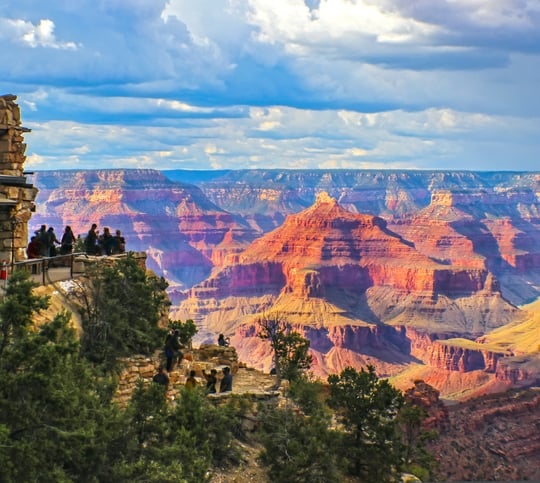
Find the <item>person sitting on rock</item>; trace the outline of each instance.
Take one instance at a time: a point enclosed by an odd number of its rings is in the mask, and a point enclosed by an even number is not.
[[[168,388],[169,382],[169,378],[164,369],[163,366],[159,366],[158,371],[158,373],[153,376],[153,382],[159,384]]]
[[[185,385],[185,387],[189,389],[193,389],[197,387],[198,383],[195,377],[196,373],[195,370],[191,370],[189,376],[186,380]]]
[[[222,370],[223,374],[223,377],[220,384],[220,393],[229,392],[233,391],[232,390],[232,380],[233,382],[232,376],[230,372],[230,368],[225,366]]]
[[[218,339],[218,345],[224,347],[226,347],[230,345],[230,339],[227,337],[226,339],[223,334],[219,334]]]
[[[207,374],[204,369],[202,372],[207,382],[206,387],[207,392],[210,394],[216,394],[217,373],[216,369],[211,369],[210,373],[208,374]]]

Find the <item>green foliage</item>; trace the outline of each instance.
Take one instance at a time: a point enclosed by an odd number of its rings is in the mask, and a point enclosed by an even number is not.
[[[333,375],[328,378],[330,389],[329,405],[336,410],[339,419],[345,429],[342,451],[347,460],[350,473],[367,481],[380,483],[390,481],[402,467],[403,447],[399,433],[398,420],[399,411],[403,403],[403,395],[386,381],[378,378],[373,367],[368,365],[368,370],[357,371],[352,368],[346,368],[339,375]]]
[[[307,417],[291,409],[285,409],[273,408],[266,411],[262,417],[262,425],[260,436],[264,449],[261,453],[260,460],[268,469],[269,480],[287,483],[319,482],[324,483],[339,482],[343,481],[339,469],[338,458],[335,450],[338,434],[329,429],[330,420],[327,414],[320,412]]]
[[[114,480],[129,481],[140,478],[141,475],[153,476],[146,481],[181,481],[197,483],[208,480],[208,472],[212,465],[226,465],[237,460],[238,451],[234,443],[230,427],[232,423],[230,411],[210,404],[202,391],[194,390],[183,390],[174,406],[169,405],[164,396],[164,388],[156,384],[145,386],[141,383],[137,389],[126,411],[128,431],[124,439],[128,443],[115,470]]]
[[[69,323],[69,313],[62,313],[35,331],[30,325],[32,313],[46,306],[46,300],[32,296],[32,286],[23,278],[12,281],[12,289],[0,303],[0,313],[8,319],[0,321],[7,328],[0,360],[0,481],[109,482],[147,481],[156,482],[204,482],[212,465],[234,463],[239,457],[230,429],[239,426],[236,420],[240,410],[238,403],[216,408],[207,400],[202,391],[183,391],[174,406],[166,401],[163,387],[157,384],[139,384],[127,408],[121,410],[111,399],[114,389],[113,380],[82,356],[76,333]]]
[[[418,477],[423,481],[428,480],[436,466],[436,461],[432,454],[426,449],[426,443],[437,438],[437,432],[433,430],[425,430],[422,424],[427,415],[426,410],[410,401],[406,401],[399,413],[398,418],[404,445],[404,470]]]
[[[7,345],[16,341],[25,335],[27,330],[32,322],[32,315],[48,306],[48,297],[37,296],[32,293],[32,289],[37,286],[30,278],[28,272],[22,271],[14,271],[6,288],[4,297],[0,306],[0,356]]]
[[[305,414],[310,415],[326,410],[327,408],[325,400],[324,387],[320,380],[316,380],[312,381],[304,377],[299,377],[291,382],[287,395],[292,399]]]
[[[88,359],[109,369],[116,368],[117,357],[123,357],[139,353],[150,354],[162,344],[165,331],[159,328],[158,323],[169,303],[164,291],[167,285],[164,279],[147,275],[144,269],[140,267],[134,257],[129,256],[117,260],[113,265],[98,264],[92,269],[88,269],[87,278],[72,295],[81,309],[83,333],[81,339],[81,351]]]
[[[292,382],[288,394],[294,403],[292,407],[280,408],[267,408],[263,410],[260,438],[264,448],[260,456],[261,462],[267,466],[270,481],[291,482],[339,482],[344,480],[340,467],[340,457],[338,451],[341,434],[332,428],[332,414],[325,402],[324,387],[320,381],[311,381],[302,377]]]
[[[282,378],[292,381],[302,376],[303,373],[310,368],[312,361],[312,357],[309,353],[310,341],[297,332],[292,330],[292,325],[285,321],[279,316],[272,317],[263,317],[258,321],[259,329],[259,337],[264,340],[268,340],[274,353],[274,365],[276,372],[276,386],[279,386]]]
[[[103,396],[104,392],[98,389],[98,379],[86,361],[80,357],[78,343],[75,332],[68,324],[69,314],[63,313],[37,331],[22,331],[16,340],[6,346],[0,358],[0,451],[0,465],[3,481],[96,481],[106,463],[108,436],[115,433],[106,429],[115,419],[115,410]]]
[[[169,321],[169,329],[178,330],[179,336],[179,341],[183,346],[191,348],[192,344],[192,340],[198,331],[197,327],[192,319],[187,319],[183,324],[181,321],[173,320]]]
[[[312,357],[309,353],[310,341],[302,336],[297,332],[293,331],[287,331],[282,337],[278,338],[277,350],[283,377],[290,382],[298,379],[311,367]]]

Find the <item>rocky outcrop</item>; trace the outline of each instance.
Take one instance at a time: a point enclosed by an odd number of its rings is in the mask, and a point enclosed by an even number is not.
[[[495,372],[498,360],[503,357],[503,354],[498,354],[493,352],[457,346],[447,341],[437,341],[430,347],[428,364],[434,367],[445,369],[453,371],[466,372],[477,370],[482,370],[488,372]]]
[[[388,227],[413,243],[420,252],[445,264],[480,269],[487,268],[501,283],[502,294],[516,305],[540,296],[538,269],[540,210],[540,173],[491,172],[487,173],[448,171],[406,171],[346,170],[326,171],[243,170],[197,173],[181,171],[166,173],[173,179],[188,179],[199,186],[213,202],[257,225],[266,232],[278,226],[286,215],[295,213],[312,204],[319,192],[326,191],[349,211],[380,216],[388,222]]]
[[[184,387],[187,377],[191,371],[195,371],[197,382],[200,386],[205,386],[206,382],[202,371],[208,372],[212,369],[220,369],[226,366],[231,369],[231,374],[236,375],[239,368],[237,353],[233,347],[222,347],[215,345],[207,344],[195,350],[184,350],[184,358],[180,365],[175,366],[168,375],[170,383],[167,392],[168,399],[172,401],[178,397],[178,393]],[[160,366],[164,366],[165,362],[163,352],[159,351],[150,355],[137,355],[120,360],[123,367],[120,377],[114,400],[121,405],[126,405],[131,398],[134,391],[141,380],[146,384],[151,383],[153,376],[157,373]],[[224,374],[219,370],[217,377],[219,381]]]
[[[448,406],[448,414],[449,424],[439,433],[439,437],[428,446],[438,461],[438,468],[433,480],[438,481],[519,481],[523,480],[538,481],[540,477],[540,433],[537,428],[540,415],[540,395],[537,389],[528,389],[496,394],[473,399],[464,403]]]
[[[398,373],[407,364],[412,360],[409,354],[409,342],[405,337],[403,332],[384,325],[354,325],[319,327],[307,326],[300,324],[293,324],[291,328],[310,340],[310,348],[314,360],[311,369],[317,376],[325,377],[330,374],[338,372],[348,366],[359,367],[371,364],[377,367],[380,375],[386,376]],[[256,322],[241,325],[236,328],[231,340],[238,353],[240,360],[245,361],[251,366],[264,372],[269,372],[273,365],[273,355],[268,342],[259,337],[259,328]]]
[[[414,386],[404,391],[404,395],[405,401],[412,403],[414,406],[422,408],[425,412],[426,416],[422,421],[422,427],[429,430],[435,429],[438,430],[446,430],[449,425],[448,407],[440,400],[440,392],[436,389],[422,380],[415,380]]]
[[[296,215],[290,215],[281,227],[253,242],[249,247],[229,261],[229,265],[214,272],[209,278],[191,289],[186,302],[192,308],[199,300],[201,307],[219,310],[219,300],[234,297],[259,297],[264,294],[275,298],[287,295],[301,299],[318,298],[332,301],[341,297],[366,297],[366,303],[370,306],[371,288],[384,287],[403,297],[415,297],[420,306],[432,305],[436,297],[435,305],[443,303],[443,297],[467,297],[473,294],[493,305],[500,296],[496,282],[486,270],[457,268],[440,264],[421,254],[410,243],[388,229],[382,218],[348,212],[326,194],[321,194],[313,206]],[[370,322],[385,321],[395,316],[391,309],[396,304],[385,300],[386,306],[377,310],[373,304]],[[342,300],[336,303],[343,307]],[[218,302],[206,303],[210,299]]]
[[[413,361],[418,360],[437,368],[466,372],[474,370],[495,372],[496,356],[484,350],[464,350],[440,344],[435,340],[463,336],[471,337],[511,320],[517,310],[500,296],[496,279],[485,269],[454,267],[438,263],[417,251],[414,246],[388,228],[386,222],[378,217],[348,212],[326,193],[321,193],[313,206],[296,215],[290,215],[281,227],[255,241],[226,267],[215,271],[209,278],[191,289],[176,314],[180,318],[191,316],[203,329],[231,334],[241,358],[261,369],[268,370],[272,362],[268,351],[249,328],[261,313],[279,313],[310,339],[314,356],[314,372],[321,375],[339,371],[348,365],[360,366],[370,362],[384,375],[394,374]]]
[[[506,359],[500,360],[496,367],[496,379],[500,381],[506,382],[516,386],[540,386],[540,358],[537,353],[535,358],[535,355],[516,357],[510,357]]]
[[[411,244],[395,233],[390,231],[382,218],[351,213],[342,208],[336,200],[321,192],[313,206],[296,215],[289,216],[283,225],[269,234],[256,240],[238,256],[238,264],[255,266],[259,262],[269,260],[282,265],[286,280],[285,290],[301,295],[320,293],[326,287],[361,293],[371,286],[390,286],[398,290],[448,294],[469,294],[485,289],[488,271],[480,269],[458,269],[437,263],[420,253]]]

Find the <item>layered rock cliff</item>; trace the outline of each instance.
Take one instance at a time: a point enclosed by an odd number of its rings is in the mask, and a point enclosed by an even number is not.
[[[97,223],[100,230],[107,226],[113,230],[120,229],[126,238],[128,250],[146,250],[149,256],[147,266],[183,287],[188,287],[207,277],[214,266],[220,266],[228,256],[246,247],[258,234],[245,223],[210,202],[198,188],[192,185],[170,181],[159,172],[151,170],[100,170],[96,171],[67,171],[39,172],[34,175],[39,189],[36,212],[32,218],[32,223],[35,229],[41,224],[55,226],[59,239],[63,226],[70,225],[76,234],[80,234],[84,237],[92,223]]]
[[[359,366],[372,363],[383,375],[394,375],[413,362],[444,370],[464,372],[480,370],[494,375],[499,354],[493,351],[472,349],[449,345],[438,340],[461,336],[473,339],[491,329],[506,324],[518,316],[519,311],[501,296],[495,279],[488,269],[440,263],[422,254],[407,240],[390,230],[383,218],[348,212],[327,194],[321,192],[313,206],[295,215],[290,215],[281,227],[258,239],[234,258],[234,263],[215,271],[208,279],[192,288],[177,312],[180,318],[191,315],[209,332],[229,332],[240,356],[258,368],[268,370],[272,362],[268,347],[257,337],[256,318],[262,314],[278,314],[293,323],[311,341],[315,372],[320,376],[339,371],[348,365]]]
[[[350,364],[357,366],[374,363],[382,374],[397,375],[407,367],[422,371],[427,380],[440,384],[444,394],[481,382],[499,388],[534,380],[536,357],[533,347],[515,352],[522,342],[506,343],[480,340],[517,320],[521,311],[515,306],[540,297],[539,243],[540,209],[540,174],[406,171],[242,171],[161,173],[153,170],[107,170],[91,171],[36,172],[33,183],[40,189],[30,231],[42,224],[54,225],[59,233],[66,223],[83,235],[92,222],[124,231],[130,249],[147,250],[149,267],[170,279],[172,302],[181,303],[171,314],[176,318],[192,318],[200,322],[200,338],[214,339],[216,332],[237,333],[239,350],[266,369],[270,363],[259,338],[248,336],[258,313],[269,312],[285,314],[312,339],[316,371],[322,375]],[[503,336],[519,340],[518,332]]]
[[[31,231],[43,223],[57,227],[57,233],[64,224],[76,226],[76,233],[86,233],[89,223],[97,219],[101,226],[109,225],[125,230],[137,250],[153,247],[152,268],[162,272],[181,287],[188,287],[208,276],[212,267],[228,263],[227,256],[240,252],[253,239],[280,226],[287,215],[297,213],[312,205],[319,192],[326,191],[350,212],[369,214],[383,218],[391,230],[415,245],[418,251],[444,264],[489,270],[495,277],[505,298],[518,305],[540,297],[540,278],[539,273],[540,177],[539,173],[429,171],[310,170],[173,171],[162,173],[151,170],[121,170],[79,171],[36,172],[34,183],[40,190],[36,203],[38,209],[31,222]]]

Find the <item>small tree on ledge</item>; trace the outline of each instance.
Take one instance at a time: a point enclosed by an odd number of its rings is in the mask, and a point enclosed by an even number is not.
[[[277,314],[274,315],[261,317],[258,321],[258,335],[261,339],[269,341],[273,352],[273,358],[276,375],[275,388],[280,386],[283,378],[289,381],[297,380],[306,370],[310,368],[312,361],[312,357],[309,353],[310,341],[297,332],[293,330],[291,324],[286,321]]]

